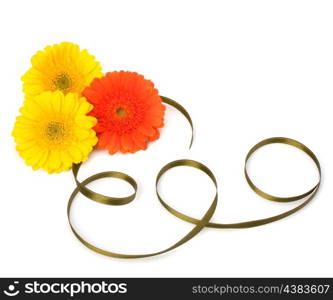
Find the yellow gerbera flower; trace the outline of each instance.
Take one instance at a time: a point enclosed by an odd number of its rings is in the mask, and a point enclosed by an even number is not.
[[[31,59],[32,67],[22,76],[23,86],[23,90],[27,98],[37,95],[45,91],[54,91],[59,90],[65,93],[72,92],[81,93],[91,82],[94,78],[103,76],[100,63],[95,60],[94,56],[90,55],[86,50],[80,50],[79,46],[68,42],[63,42],[63,43],[45,47],[44,51],[38,51]]]
[[[94,107],[82,97],[75,93],[64,94],[59,91],[54,92],[44,92],[37,96],[27,99],[20,110],[21,115],[17,117],[13,132],[14,137],[17,145],[16,149],[27,164],[35,170],[41,168],[51,173],[64,171],[70,169],[73,163],[79,163],[86,160],[93,147],[97,142],[97,138],[94,130],[92,129],[96,123],[96,118],[87,115]]]

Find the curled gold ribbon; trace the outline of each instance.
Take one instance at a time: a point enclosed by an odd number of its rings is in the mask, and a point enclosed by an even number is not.
[[[183,115],[187,120],[190,125],[191,129],[191,137],[189,149],[192,146],[194,137],[194,132],[193,123],[191,118],[189,114],[184,107],[177,102],[169,98],[164,96],[160,96],[162,99],[163,103],[165,103],[173,107],[177,110],[183,114]]]
[[[72,204],[76,196],[80,192],[91,200],[104,204],[111,205],[124,205],[129,203],[135,199],[137,190],[137,183],[133,178],[126,174],[119,172],[113,171],[97,173],[80,182],[77,177],[81,164],[73,165],[73,174],[77,186],[69,198],[67,209],[67,215],[70,227],[74,234],[83,245],[96,252],[107,256],[119,258],[143,258],[158,255],[172,250],[187,242],[198,234],[204,227],[217,228],[246,228],[258,226],[270,223],[286,217],[298,211],[310,202],[315,196],[320,186],[321,180],[321,169],[320,164],[316,156],[308,147],[297,141],[289,138],[279,137],[273,137],[262,141],[253,146],[248,153],[245,160],[244,172],[247,182],[252,190],[260,196],[268,200],[280,202],[289,202],[303,199],[309,197],[303,202],[294,208],[280,214],[267,218],[243,222],[226,224],[210,222],[216,208],[218,199],[218,190],[216,178],[213,173],[208,167],[197,161],[185,159],[173,161],[164,166],[157,175],[155,184],[157,197],[165,209],[178,218],[191,223],[195,225],[191,231],[173,245],[163,250],[157,252],[142,254],[125,254],[108,251],[97,247],[85,240],[75,229],[71,222],[71,210]],[[279,197],[271,195],[259,189],[250,178],[247,171],[247,163],[252,154],[260,148],[266,145],[275,143],[286,144],[297,148],[304,152],[313,160],[317,167],[319,174],[319,179],[317,184],[310,190],[302,194],[290,197]],[[212,181],[216,189],[216,194],[209,208],[201,219],[197,219],[182,213],[173,208],[163,200],[158,191],[158,186],[161,176],[171,169],[180,166],[184,166],[196,168],[205,173]],[[134,193],[126,197],[116,197],[106,196],[95,192],[88,188],[87,184],[102,178],[117,178],[127,182],[134,188]],[[191,146],[193,141],[193,126],[191,118],[185,108],[170,98],[162,97],[164,103],[171,105],[183,114],[188,121],[192,129]]]
[[[297,141],[289,138],[279,137],[275,137],[266,139],[258,143],[251,148],[246,157],[245,162],[244,171],[245,177],[251,189],[260,196],[268,200],[279,202],[290,202],[310,197],[294,208],[280,214],[267,218],[229,224],[209,222],[206,226],[212,228],[248,228],[267,224],[284,218],[294,213],[302,208],[312,200],[316,194],[320,186],[321,180],[321,169],[319,161],[315,155],[308,147]],[[315,163],[319,174],[319,179],[316,185],[308,191],[300,195],[289,197],[279,197],[268,194],[261,190],[253,183],[248,174],[247,169],[247,163],[252,154],[260,148],[266,145],[275,143],[286,144],[297,148],[306,153]],[[170,206],[162,199],[157,190],[156,191],[157,195],[160,202],[171,214],[183,220],[196,225],[200,220],[191,217],[176,210]]]
[[[114,172],[102,172],[89,177],[80,183],[73,192],[69,199],[67,207],[67,216],[71,229],[74,234],[83,245],[96,252],[110,257],[121,258],[141,258],[159,255],[172,250],[180,246],[188,241],[198,234],[208,223],[215,211],[218,199],[217,192],[210,206],[202,218],[196,223],[194,228],[187,234],[173,245],[163,250],[156,252],[144,254],[125,254],[108,251],[97,247],[85,240],[74,228],[71,222],[71,209],[73,201],[81,189],[80,188],[84,187],[88,184],[96,180],[107,177],[115,177],[123,180],[131,184],[132,178],[122,173]],[[172,168],[179,166],[187,166],[199,169],[208,175],[215,185],[217,190],[217,182],[212,172],[205,166],[199,162],[188,160],[179,160],[177,161],[173,161],[162,168],[157,177],[156,184],[156,189],[160,178],[163,174]],[[88,190],[92,193],[88,193],[90,199],[101,203],[114,205],[113,200],[117,201],[118,198],[106,197],[111,201],[104,201],[105,198],[100,198],[101,195]],[[120,203],[115,202],[117,206]],[[79,167],[77,169],[78,172]]]

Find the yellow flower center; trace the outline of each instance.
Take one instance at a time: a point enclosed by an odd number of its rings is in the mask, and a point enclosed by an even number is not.
[[[118,107],[120,108],[117,108],[116,112],[117,116],[121,118],[125,116],[127,114],[126,110],[122,107]]]
[[[63,73],[63,74],[58,75],[53,81],[54,85],[55,85],[56,89],[63,91],[68,90],[72,85],[72,81],[68,74]]]
[[[49,122],[46,127],[46,135],[49,140],[54,141],[58,141],[62,140],[65,134],[65,127],[63,123],[59,122]]]

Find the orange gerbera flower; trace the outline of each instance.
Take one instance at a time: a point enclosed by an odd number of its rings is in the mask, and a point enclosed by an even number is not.
[[[97,134],[98,139],[97,148],[102,149],[108,149],[109,153],[113,154],[119,151],[123,153],[133,153],[139,150],[146,150],[148,141],[153,141],[159,138],[159,128],[163,127],[163,123],[165,108],[159,95],[153,83],[142,76],[134,72],[129,72],[121,71],[108,73],[104,77],[94,79],[90,86],[83,91],[83,94],[94,107],[90,114],[97,119],[97,124],[94,128]]]

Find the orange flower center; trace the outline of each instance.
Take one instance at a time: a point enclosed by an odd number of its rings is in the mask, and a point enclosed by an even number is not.
[[[127,114],[126,110],[122,107],[118,107],[116,111],[116,113],[118,116],[118,117],[122,118]]]
[[[104,128],[107,128],[119,134],[128,133],[135,129],[142,123],[144,116],[144,109],[141,104],[136,101],[131,100],[131,97],[123,97],[116,99],[112,102],[107,104],[107,109],[100,113],[105,117],[100,118],[100,123],[104,124]]]

